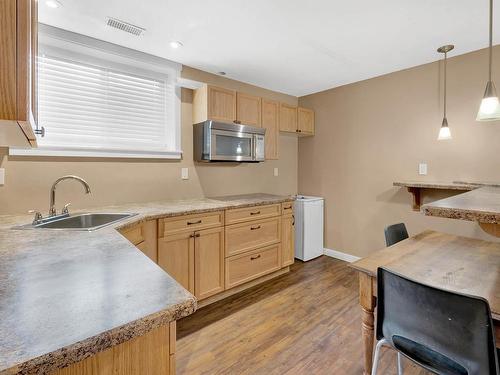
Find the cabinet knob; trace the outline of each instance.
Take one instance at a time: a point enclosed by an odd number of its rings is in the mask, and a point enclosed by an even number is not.
[[[234,120],[233,122],[236,124],[241,124],[241,121],[239,120]]]

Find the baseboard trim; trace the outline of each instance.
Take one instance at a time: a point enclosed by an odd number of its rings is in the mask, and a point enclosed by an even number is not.
[[[351,263],[361,259],[362,258],[353,255],[334,250],[325,248],[323,253],[327,256],[335,258],[341,260]]]

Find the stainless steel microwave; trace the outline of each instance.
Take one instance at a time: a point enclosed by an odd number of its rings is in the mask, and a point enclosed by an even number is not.
[[[201,123],[195,124],[193,129],[194,149],[194,160],[200,162],[225,162],[229,161],[242,162],[260,162],[265,160],[265,129],[245,125],[217,122],[209,120]]]

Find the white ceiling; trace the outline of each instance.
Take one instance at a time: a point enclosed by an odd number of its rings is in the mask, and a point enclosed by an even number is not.
[[[488,39],[488,0],[343,0],[150,0],[58,0],[64,5],[56,9],[47,8],[44,0],[40,0],[40,21],[48,24],[163,57],[210,72],[227,71],[227,77],[296,96],[301,96],[440,59],[436,49],[443,44],[453,43],[457,46],[450,56],[486,47]],[[146,28],[146,32],[139,37],[106,27],[107,15]],[[495,10],[495,45],[500,39],[500,11]],[[171,40],[181,40],[185,47],[173,49],[168,45]]]

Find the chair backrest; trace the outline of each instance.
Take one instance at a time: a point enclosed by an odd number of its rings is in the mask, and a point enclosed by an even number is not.
[[[398,350],[430,371],[440,374],[473,375],[499,375],[494,332],[490,309],[487,301],[482,298],[458,294],[419,283],[379,267],[377,277],[378,288],[377,305],[377,325],[376,329],[377,339],[386,338]]]
[[[397,223],[399,224],[394,224],[389,226],[384,229],[385,238],[386,242],[386,246],[390,246],[405,239],[409,237],[408,234],[406,227],[404,223]]]

